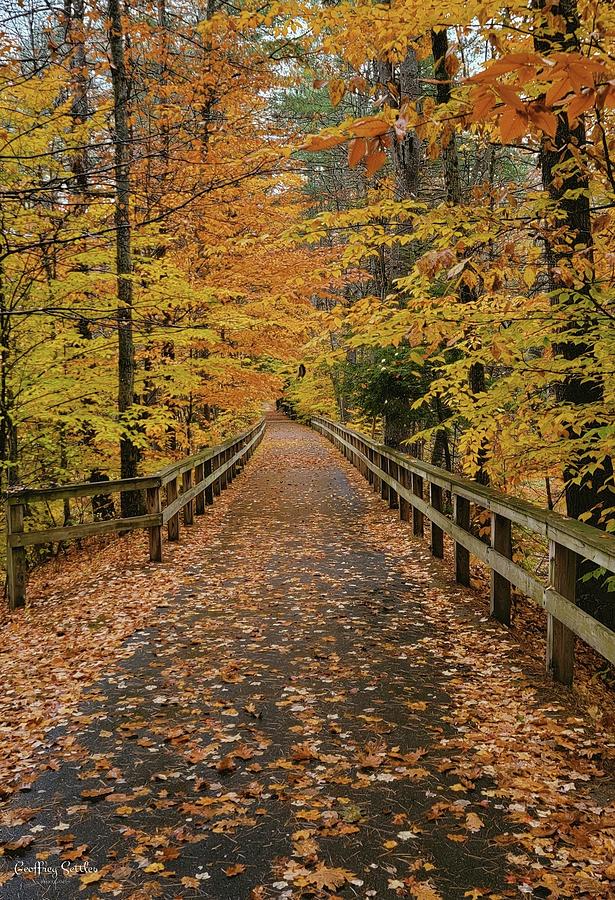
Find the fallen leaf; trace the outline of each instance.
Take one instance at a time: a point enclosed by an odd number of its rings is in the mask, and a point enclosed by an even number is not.
[[[247,867],[243,864],[239,863],[232,865],[223,870],[227,877],[234,877],[244,872]]]
[[[159,862],[151,863],[144,868],[143,871],[149,874],[157,873],[163,871],[165,867],[163,863]]]
[[[217,762],[216,767],[217,771],[223,774],[229,774],[234,771],[235,771],[237,767],[232,755],[226,755]]]
[[[0,845],[0,849],[7,853],[17,853],[22,851],[29,847],[34,842],[35,838],[30,835],[26,835],[11,841],[1,844]]]
[[[355,874],[344,869],[340,868],[330,868],[321,864],[313,872],[308,875],[302,876],[295,881],[296,886],[305,887],[313,886],[319,889],[333,889],[338,888],[355,878]]]
[[[484,823],[477,814],[473,813],[469,813],[466,817],[465,823],[467,828],[472,832],[477,832],[484,827]]]

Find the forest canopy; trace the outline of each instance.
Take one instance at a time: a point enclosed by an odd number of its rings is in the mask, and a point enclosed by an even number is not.
[[[94,469],[132,478],[254,419],[265,402],[280,398],[302,418],[324,411],[381,435],[386,442],[606,529],[615,529],[613,492],[614,408],[615,10],[611,2],[469,0],[463,3],[363,2],[142,2],[68,0],[59,8],[28,2],[2,6],[0,293],[0,457],[3,487],[82,480]]]

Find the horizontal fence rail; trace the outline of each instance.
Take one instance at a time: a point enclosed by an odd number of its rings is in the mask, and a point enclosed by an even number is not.
[[[547,612],[547,668],[559,682],[572,684],[574,660],[574,635],[578,637],[615,665],[615,632],[575,605],[577,556],[587,559],[610,572],[615,572],[615,537],[581,522],[541,508],[421,461],[371,440],[357,432],[321,417],[314,417],[311,425],[331,441],[359,470],[391,508],[398,508],[401,520],[412,521],[414,534],[423,538],[426,518],[431,524],[431,551],[434,557],[444,557],[444,533],[454,540],[456,581],[468,587],[470,583],[470,554],[487,564],[491,568],[490,615],[509,626],[513,586]],[[549,579],[547,585],[513,561],[512,523],[548,539],[549,544]],[[491,544],[486,544],[471,533],[471,504],[491,512]],[[444,512],[444,492],[451,494],[452,518]]]
[[[7,589],[10,609],[25,607],[27,576],[26,547],[82,538],[100,534],[149,529],[149,560],[162,563],[162,528],[167,527],[168,541],[178,541],[180,536],[180,512],[183,512],[184,525],[192,526],[195,514],[200,516],[242,469],[262,439],[266,422],[262,418],[257,424],[217,446],[206,448],[194,455],[167,466],[154,475],[129,479],[71,484],[43,489],[23,489],[9,493],[6,498]],[[144,491],[146,514],[121,518],[105,518],[101,521],[35,530],[24,530],[27,509],[30,505],[74,498],[103,496]]]

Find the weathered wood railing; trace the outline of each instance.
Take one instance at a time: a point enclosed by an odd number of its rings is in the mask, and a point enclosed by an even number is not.
[[[75,539],[112,532],[125,532],[143,528],[149,530],[149,553],[151,561],[162,562],[162,529],[166,524],[169,541],[178,541],[180,536],[180,513],[183,509],[184,526],[193,525],[195,514],[200,515],[228,485],[244,466],[263,437],[266,422],[263,418],[257,424],[219,445],[203,449],[194,455],[169,465],[154,475],[130,479],[72,484],[44,489],[22,489],[9,493],[6,498],[7,590],[10,609],[25,606],[27,575],[26,547]],[[24,530],[25,513],[29,505],[91,496],[129,493],[145,492],[146,514],[132,517],[114,518],[40,530]]]
[[[313,427],[331,440],[361,472],[392,508],[398,508],[401,520],[412,521],[414,535],[423,537],[426,517],[431,522],[431,552],[435,557],[444,558],[444,533],[454,540],[456,581],[463,585],[470,585],[470,553],[491,568],[491,615],[501,623],[510,624],[512,586],[547,611],[547,667],[557,681],[572,684],[574,660],[574,635],[578,636],[609,661],[615,664],[615,633],[575,605],[577,556],[587,559],[610,572],[615,572],[615,537],[578,521],[541,508],[426,463],[377,443],[354,431],[324,418],[312,418]],[[512,530],[513,523],[545,538],[549,541],[549,582],[545,584],[513,561]],[[471,504],[491,512],[491,541],[490,546],[470,533]],[[452,519],[444,513],[443,492],[451,492]],[[429,499],[424,499],[427,485]]]

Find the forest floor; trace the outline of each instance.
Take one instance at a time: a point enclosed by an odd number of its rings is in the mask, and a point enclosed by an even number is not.
[[[31,607],[3,620],[0,654],[0,886],[4,898],[188,898],[411,897],[419,900],[519,897],[613,897],[615,890],[614,740],[576,703],[574,694],[552,683],[512,634],[490,620],[474,594],[456,586],[446,565],[431,559],[427,543],[417,541],[324,438],[299,425],[273,417],[262,445],[246,470],[176,545],[165,544],[165,564],[146,563],[143,535],[133,535],[47,565],[31,580]]]

